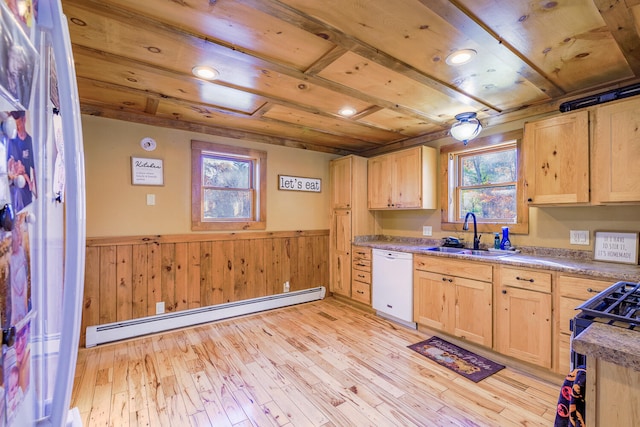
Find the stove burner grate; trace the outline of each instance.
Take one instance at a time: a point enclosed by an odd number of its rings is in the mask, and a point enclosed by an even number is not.
[[[587,301],[578,307],[585,314],[597,317],[604,317],[635,324],[640,323],[640,283],[622,282],[618,282]]]

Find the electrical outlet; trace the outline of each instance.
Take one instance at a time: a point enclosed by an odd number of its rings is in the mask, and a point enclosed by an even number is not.
[[[290,285],[289,281],[286,281],[283,286],[283,292],[285,292],[285,293],[290,291]]]
[[[587,230],[570,230],[570,244],[579,245],[589,245],[589,231]]]
[[[432,236],[432,226],[423,226],[423,236]]]
[[[156,314],[163,314],[165,311],[165,303],[163,302],[157,302],[156,305]]]

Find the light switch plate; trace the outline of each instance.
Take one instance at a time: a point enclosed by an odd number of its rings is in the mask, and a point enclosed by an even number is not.
[[[589,231],[587,230],[570,230],[570,244],[579,245],[589,245]]]
[[[423,226],[423,236],[432,236],[432,226]]]
[[[165,311],[165,303],[163,302],[157,302],[156,305],[156,314],[163,314]]]
[[[148,204],[150,206],[155,205],[155,194],[147,194],[146,197],[147,201],[146,199],[147,206]]]

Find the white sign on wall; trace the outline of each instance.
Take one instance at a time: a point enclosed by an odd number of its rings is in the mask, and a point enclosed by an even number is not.
[[[321,192],[321,179],[315,178],[296,177],[294,176],[278,175],[278,189],[281,190],[297,191],[312,192]]]
[[[146,158],[132,157],[132,185],[157,185],[161,186],[164,185],[163,178],[163,160]]]
[[[611,232],[595,231],[594,260],[618,262],[632,264],[638,264],[638,237],[639,233],[635,232]]]

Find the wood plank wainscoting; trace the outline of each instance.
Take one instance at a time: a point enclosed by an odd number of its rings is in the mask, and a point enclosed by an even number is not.
[[[290,281],[290,292],[324,285],[329,290],[329,230],[313,230],[308,231],[253,232],[247,233],[197,234],[94,238],[87,238],[83,311],[80,345],[84,347],[86,327],[156,315],[156,302],[164,302],[166,313],[282,293],[284,282]]]

